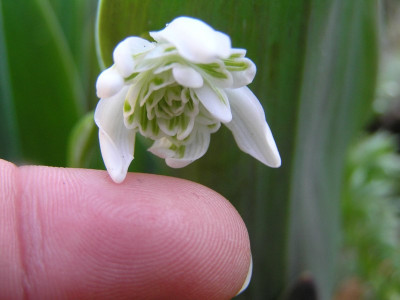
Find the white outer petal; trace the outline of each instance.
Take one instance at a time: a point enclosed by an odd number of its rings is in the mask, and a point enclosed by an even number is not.
[[[149,151],[158,156],[165,159],[166,163],[169,167],[176,168],[181,168],[186,166],[203,156],[207,151],[209,146],[210,140],[210,132],[205,128],[199,128],[192,140],[190,144],[186,145],[185,152],[183,157],[178,158],[176,153],[169,149],[171,143],[165,138],[156,141],[149,149]]]
[[[179,17],[170,22],[165,29],[155,32],[150,32],[150,34],[156,41],[161,42],[166,41],[174,45],[177,49],[180,55],[191,62],[200,63],[209,63],[213,61],[217,58],[226,58],[230,56],[231,42],[229,36],[221,32],[217,31],[202,21],[194,18],[186,17]]]
[[[134,67],[135,65],[133,56],[147,51],[154,48],[154,44],[144,39],[137,37],[128,37],[119,43],[114,50],[113,54],[113,58],[115,65],[117,69],[121,74],[124,78],[129,77],[134,71]]]
[[[105,98],[100,100],[96,108],[94,119],[99,129],[99,134],[100,146],[103,159],[108,172],[113,180],[117,183],[121,183],[125,179],[129,165],[133,159],[135,135],[135,131],[125,128],[123,114],[123,104],[129,87],[125,87],[116,95],[110,98]]]
[[[271,167],[279,167],[281,164],[281,159],[272,134],[270,129],[266,121],[263,108],[254,94],[246,87],[235,89],[227,89],[226,92],[230,101],[233,118],[231,122],[225,124],[232,132],[238,145],[241,150],[251,155],[263,163]]]
[[[244,58],[246,56],[247,50],[243,48],[232,48],[231,51],[231,56],[232,54],[239,55],[240,58]]]
[[[111,67],[105,70],[99,75],[97,80],[96,83],[96,89],[97,97],[102,98],[108,98],[115,95],[116,94],[121,90],[124,84],[124,80],[115,68],[114,66]]]
[[[242,58],[241,60],[247,63],[249,67],[246,70],[242,71],[232,71],[231,73],[233,80],[232,88],[237,88],[242,87],[251,83],[253,80],[255,76],[256,72],[256,66],[251,60],[246,58]]]
[[[226,123],[232,121],[232,115],[228,99],[223,89],[215,89],[211,88],[208,84],[204,84],[202,88],[194,89],[194,91],[200,101],[209,113],[219,121]],[[216,95],[220,92],[220,96]]]
[[[188,145],[186,145],[185,153],[183,157],[181,158],[170,157],[165,159],[166,163],[169,167],[176,168],[181,168],[186,166],[198,159],[202,157],[207,151],[209,146],[210,140],[210,132],[205,129],[199,129],[196,134],[194,140]]]
[[[173,67],[172,72],[173,75],[175,80],[181,85],[190,88],[200,88],[203,84],[203,79],[200,73],[199,73],[195,70],[192,68],[180,65],[177,65]]]
[[[171,157],[175,155],[175,151],[171,150],[170,147],[172,144],[167,138],[163,137],[155,141],[151,147],[147,150],[149,151],[153,154],[159,157],[164,159],[168,157]]]

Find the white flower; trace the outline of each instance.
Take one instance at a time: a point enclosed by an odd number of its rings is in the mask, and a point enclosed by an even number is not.
[[[96,83],[97,95],[101,99],[96,108],[95,121],[99,128],[99,136],[102,155],[107,169],[113,180],[118,183],[123,181],[133,157],[135,136],[137,132],[155,141],[149,151],[165,160],[170,167],[179,168],[187,165],[204,155],[208,148],[211,134],[218,130],[222,123],[231,130],[240,149],[267,165],[273,167],[280,167],[281,161],[273,136],[265,119],[264,111],[256,96],[245,86],[252,82],[256,72],[256,68],[253,62],[245,57],[246,50],[232,48],[229,36],[215,30],[200,20],[187,17],[179,17],[171,22],[164,30],[149,33],[156,42],[151,42],[138,37],[129,37],[118,44],[113,53],[114,65],[100,74]]]

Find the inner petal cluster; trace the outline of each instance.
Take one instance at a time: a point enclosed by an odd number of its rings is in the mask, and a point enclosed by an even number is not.
[[[125,74],[124,83],[130,87],[123,105],[124,124],[127,128],[139,131],[142,135],[155,141],[162,139],[167,140],[169,150],[182,149],[183,145],[188,144],[195,139],[192,135],[196,135],[200,131],[210,133],[215,132],[220,126],[221,122],[227,122],[232,118],[229,107],[229,102],[223,88],[233,87],[240,76],[234,73],[242,72],[252,66],[252,62],[243,58],[245,53],[239,49],[226,59],[216,59],[207,64],[191,62],[181,57],[177,49],[171,44],[167,42],[161,44],[147,46],[145,51],[133,54],[128,58],[132,66],[130,72]],[[183,157],[183,151],[177,151],[172,157],[178,158]],[[254,74],[247,75],[243,77],[253,77]],[[123,61],[117,57],[115,61]],[[126,51],[117,50],[125,54]],[[241,79],[242,82],[250,79]],[[123,45],[116,48],[122,49]]]
[[[124,118],[126,127],[139,130],[142,135],[155,140],[164,137],[171,138],[171,140],[176,142],[183,141],[189,136],[193,129],[196,117],[199,115],[199,101],[194,93],[191,89],[181,86],[173,82],[165,86],[161,78],[155,78],[150,82],[151,87],[147,87],[147,83],[142,86],[137,86],[131,89],[128,94],[124,104]],[[151,91],[147,92],[146,97],[142,99],[136,95],[141,94],[140,88],[145,90],[149,88]]]

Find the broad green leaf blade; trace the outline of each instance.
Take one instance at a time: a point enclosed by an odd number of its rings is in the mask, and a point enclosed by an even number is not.
[[[102,164],[99,151],[98,139],[98,129],[94,121],[94,112],[90,112],[83,116],[75,126],[71,133],[68,145],[67,162],[67,167],[86,168],[92,167],[102,168]]]
[[[20,150],[19,139],[15,111],[10,83],[9,65],[7,59],[7,50],[5,46],[5,40],[2,7],[0,4],[0,140],[2,141],[0,145],[0,158],[11,160],[16,160],[19,156]]]
[[[135,19],[130,13],[136,9],[138,4],[133,1],[120,1],[113,3],[109,1],[103,1],[99,0],[96,29],[96,48],[99,61],[100,64],[103,69],[112,65],[112,52],[116,45],[127,36],[130,29],[136,25],[134,25]]]
[[[84,1],[78,0],[71,0],[67,1],[63,0],[48,0],[57,18],[73,56],[76,62],[82,62],[83,58],[86,58],[88,49],[88,43],[90,43],[93,36],[95,13],[95,9],[97,5],[97,0],[88,0]],[[79,69],[82,66],[78,66]]]
[[[355,1],[337,0],[326,2],[326,5],[318,5],[319,1],[315,1],[310,16],[305,65],[297,129],[296,150],[294,154],[293,172],[290,184],[291,188],[290,200],[291,206],[289,278],[296,279],[303,271],[309,271],[316,281],[321,299],[331,299],[335,276],[340,237],[340,202],[343,170],[346,152],[349,142],[357,131],[371,108],[371,102],[374,96],[375,76],[377,67],[376,6],[375,1]]]
[[[199,5],[199,11],[205,3],[202,4],[198,1],[193,2],[192,4],[174,0],[163,3],[154,1],[118,0],[120,1],[99,0],[97,20],[96,37],[97,42],[96,44],[99,61],[103,68],[108,67],[112,64],[112,51],[119,42],[130,35],[134,35],[149,38],[148,31],[152,29],[161,29],[170,21],[175,17],[185,13],[185,7],[194,5],[195,3]]]
[[[15,113],[22,152],[19,160],[36,163],[55,165],[65,165],[67,141],[69,133],[78,117],[83,94],[74,64],[61,30],[53,12],[47,1],[40,0],[28,1],[16,0],[14,1],[2,1],[2,15],[5,35],[4,36],[9,72],[11,96],[10,102],[15,106]]]
[[[84,90],[85,95],[84,100],[85,107],[89,110],[93,109],[97,101],[96,95],[94,87],[94,83],[99,72],[100,72],[96,55],[94,36],[97,0],[67,0],[48,0],[53,8],[65,37],[80,76],[80,80]]]

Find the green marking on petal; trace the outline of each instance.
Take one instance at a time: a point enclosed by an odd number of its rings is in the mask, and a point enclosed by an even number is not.
[[[140,110],[140,121],[141,127],[143,131],[146,131],[148,125],[148,121],[147,114],[144,107],[141,109]]]
[[[171,52],[177,49],[174,47],[169,47],[165,49],[164,52]]]
[[[133,73],[128,77],[124,78],[125,81],[129,81],[135,78],[139,73]]]
[[[175,151],[179,148],[174,144],[170,144],[172,145],[169,147],[170,150]]]
[[[149,85],[147,82],[145,85],[141,87],[140,93],[138,98],[141,99],[142,99],[148,94],[149,90]]]
[[[130,112],[132,108],[129,102],[127,101],[129,100],[125,100],[123,108],[123,111],[126,113]]]
[[[157,123],[157,121],[155,117],[152,121],[151,119],[150,126],[151,124],[151,130],[154,136],[158,136],[158,135],[160,131],[160,129]]]
[[[228,59],[232,59],[241,58],[242,56],[242,54],[240,53],[235,53],[231,55],[230,56]]]
[[[168,148],[171,150],[175,152],[175,153],[179,156],[175,158],[182,158],[184,156],[185,150],[186,147],[184,145],[178,146],[174,144],[173,144]]]
[[[149,107],[151,107],[153,105],[154,99],[154,95],[152,92],[152,95],[151,93],[147,99],[146,104],[146,108]]]
[[[241,61],[237,61],[228,59],[223,61],[225,62],[224,63],[227,68],[227,70],[232,71],[242,71],[246,70],[249,66],[246,62]]]
[[[179,118],[179,125],[181,129],[184,129],[185,127],[185,118],[182,114]]]
[[[178,151],[177,151],[180,158],[184,156],[185,150],[186,147],[183,145],[179,147]]]
[[[191,113],[194,109],[194,106],[193,101],[190,97],[189,100],[186,104],[186,106]]]
[[[218,97],[220,101],[226,105],[227,105],[226,101],[223,95],[222,94],[220,89],[212,87],[213,91],[215,92]]]
[[[162,85],[164,83],[164,79],[157,77],[156,77],[151,81],[156,85]]]
[[[171,108],[172,113],[179,113],[180,109],[181,111],[182,105],[182,101],[176,100],[175,99],[172,103]]]
[[[209,64],[197,64],[197,66],[198,66],[202,69],[208,74],[216,78],[228,79],[228,76],[224,73],[219,71],[218,69],[220,69],[220,65],[217,63],[211,63]]]
[[[134,114],[133,114],[129,115],[129,117],[127,119],[128,123],[131,124],[133,123],[134,119]]]
[[[175,118],[171,118],[169,121],[168,128],[168,130],[172,131],[172,130],[176,125],[177,121],[177,117],[173,117]]]
[[[188,100],[186,101],[191,102],[192,101],[191,96],[190,90],[188,89],[185,90],[185,95],[184,93],[186,100],[184,101]]]
[[[158,116],[169,117],[171,116],[171,113],[169,109],[169,106],[166,101],[165,96],[159,103],[157,106],[158,112],[159,113]]]
[[[182,131],[188,126],[189,122],[189,118],[185,117],[187,116],[183,114],[183,115],[180,116],[180,126],[182,129]]]

